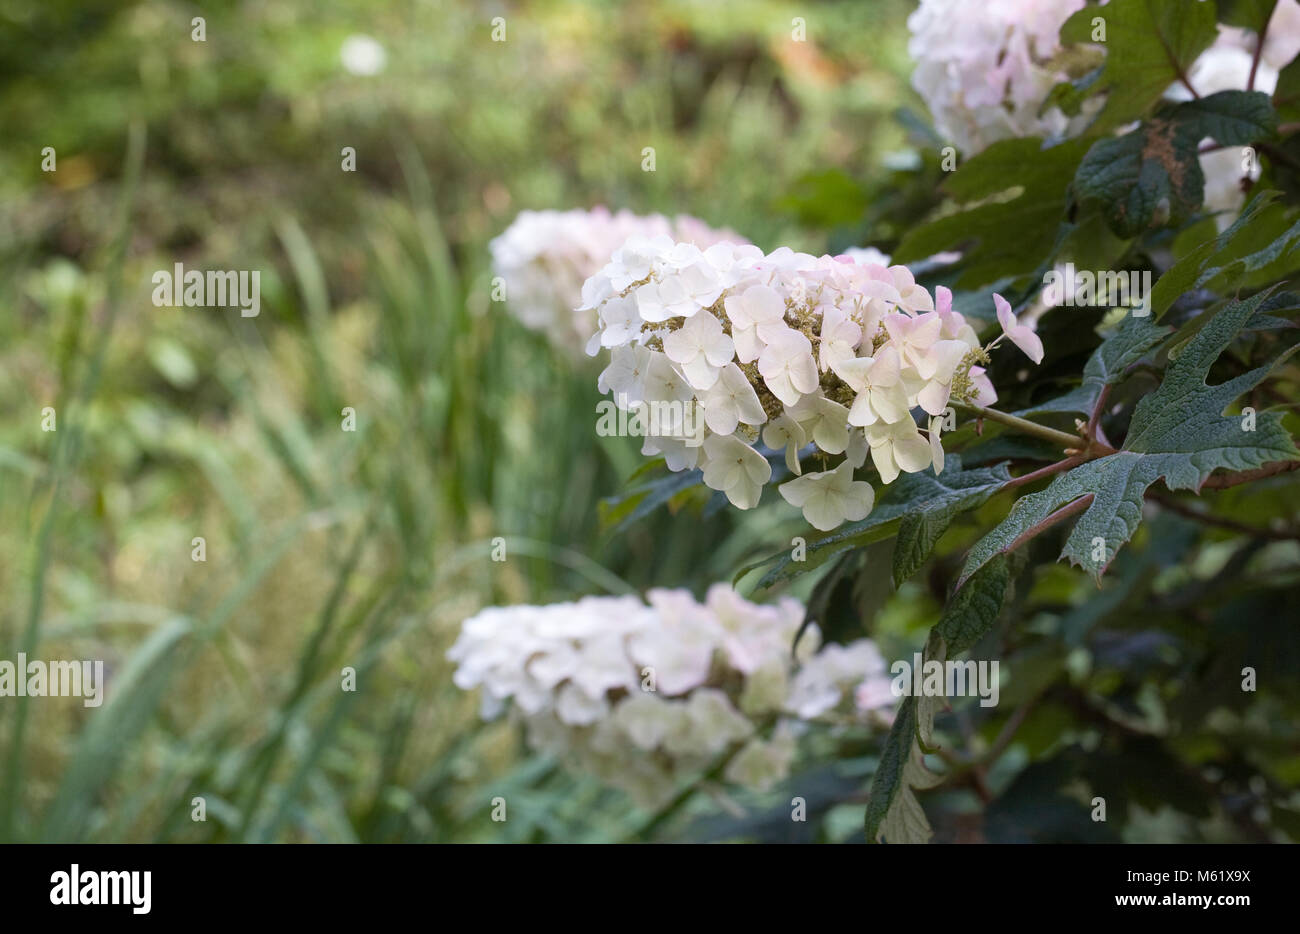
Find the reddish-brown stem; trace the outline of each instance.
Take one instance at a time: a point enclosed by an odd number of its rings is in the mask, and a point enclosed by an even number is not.
[[[1163,34],[1157,31],[1156,35],[1165,53],[1167,60],[1173,68],[1180,83],[1184,85],[1195,99],[1199,99],[1200,95],[1192,85],[1189,80],[1180,61],[1171,49]]]
[[[1082,455],[1076,455],[1023,475],[1014,478],[1004,485],[1003,489],[1014,489],[1034,482],[1041,479],[1070,469],[1083,463],[1088,459]]]
[[[1090,417],[1086,431],[1087,438],[1091,441],[1097,440],[1098,434],[1097,432],[1099,421],[1109,397],[1111,389],[1111,384],[1106,384],[1102,388]]]
[[[1088,493],[1054,512],[1039,522],[1022,532],[1008,547],[1001,549],[1001,553],[1009,553],[1016,550],[1026,543],[1053,526],[1086,510],[1094,500],[1094,494]]]
[[[1248,78],[1247,91],[1254,91],[1257,73],[1269,25],[1267,20],[1261,28],[1257,36],[1257,41],[1253,56]]]
[[[1300,460],[1272,462],[1256,469],[1212,476],[1206,480],[1200,489],[1224,489],[1272,476],[1300,469]]]
[[[1225,517],[1196,510],[1189,505],[1162,493],[1154,492],[1149,496],[1164,508],[1197,521],[1255,537],[1277,541],[1300,540],[1300,530],[1294,528],[1278,530],[1253,526]]]

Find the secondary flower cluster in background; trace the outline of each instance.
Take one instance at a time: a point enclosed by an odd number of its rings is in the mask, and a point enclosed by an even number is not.
[[[911,83],[924,99],[938,131],[968,158],[1001,139],[1035,136],[1054,138],[1074,136],[1085,129],[1101,104],[1099,98],[1090,99],[1078,116],[1069,119],[1055,106],[1039,111],[1053,85],[1070,77],[1064,70],[1058,31],[1069,17],[1084,6],[1084,0],[923,0],[909,19],[909,52],[916,63]],[[1187,80],[1203,96],[1221,91],[1247,89],[1258,38],[1251,30],[1220,25],[1218,39],[1192,65]],[[1300,2],[1280,0],[1269,22],[1252,89],[1272,94],[1281,70],[1300,50]],[[1200,161],[1206,180],[1204,210],[1221,213],[1219,226],[1226,227],[1245,202],[1240,180],[1251,171],[1244,166],[1240,147],[1205,152]],[[1189,99],[1191,94],[1180,82],[1169,89],[1170,99]],[[1096,49],[1104,55],[1103,42]]]
[[[448,657],[459,665],[453,680],[461,689],[481,688],[484,717],[497,717],[507,704],[524,723],[530,746],[626,792],[644,806],[655,807],[670,799],[685,780],[725,759],[725,780],[762,791],[788,774],[794,757],[796,735],[808,721],[888,722],[894,700],[884,660],[870,639],[816,649],[820,638],[814,627],[799,642],[799,659],[791,658],[791,644],[804,615],[802,605],[788,598],[773,606],[754,605],[725,585],[714,585],[702,604],[684,590],[650,590],[646,603],[635,597],[587,597],[573,603],[489,608],[467,620]]]
[[[580,310],[582,284],[608,261],[611,253],[630,237],[666,235],[705,248],[720,241],[749,242],[731,230],[715,230],[699,219],[682,214],[673,219],[658,214],[642,216],[623,209],[614,214],[602,206],[593,209],[522,211],[502,234],[491,241],[493,275],[504,280],[506,306],[528,328],[546,333],[555,346],[578,354],[595,327],[594,313]]]
[[[816,257],[781,248],[766,256],[755,246],[720,243],[706,249],[662,237],[630,239],[583,288],[583,307],[598,312],[598,328],[587,348],[592,355],[607,347],[613,355],[598,384],[622,408],[657,406],[679,413],[694,405],[703,410],[704,436],[660,420],[660,434],[647,436],[642,453],[663,454],[670,470],[702,469],[704,482],[744,510],[756,505],[774,470],[755,444],[783,453],[787,469],[796,476],[779,490],[818,530],[865,518],[875,501],[871,484],[853,477],[869,455],[882,482],[889,484],[903,471],[942,470],[941,417],[951,398],[986,405],[997,398],[982,366],[989,359],[973,328],[952,307],[950,291],[941,287],[933,297],[905,267],[854,262],[850,257]],[[1008,336],[1039,361],[1043,350],[1035,335],[998,306]],[[799,452],[813,444],[820,470],[804,473]],[[921,430],[912,410],[920,408],[929,421]]]
[[[1084,0],[923,0],[909,18],[909,53],[916,64],[911,83],[928,105],[938,132],[967,157],[1000,140],[1034,135],[1050,137],[1072,135],[1085,128],[1096,108],[1069,119],[1056,107],[1039,114],[1042,102],[1055,84],[1069,77],[1057,61],[1060,27],[1070,15],[1084,6]]]

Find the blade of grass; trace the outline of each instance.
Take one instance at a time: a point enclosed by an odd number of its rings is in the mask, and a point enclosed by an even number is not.
[[[110,248],[107,265],[110,275],[104,315],[91,355],[89,368],[69,408],[79,415],[86,409],[98,386],[104,358],[122,300],[126,252],[130,238],[132,207],[144,160],[146,133],[143,123],[134,123],[129,130],[124,174],[118,204],[117,232]],[[51,461],[52,493],[35,545],[34,569],[31,576],[29,614],[19,651],[34,655],[37,647],[53,538],[53,529],[61,504],[61,493],[68,474],[79,463],[81,451],[81,432],[78,420],[64,415],[64,433],[56,433],[54,456]],[[0,841],[12,839],[19,801],[23,793],[25,737],[29,712],[29,697],[21,696],[15,706],[15,719],[0,800]]]

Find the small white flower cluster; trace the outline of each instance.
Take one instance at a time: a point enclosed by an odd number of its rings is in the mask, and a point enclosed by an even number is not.
[[[815,651],[819,637],[814,628],[799,643],[799,661],[791,658],[791,644],[803,618],[803,607],[788,598],[773,606],[754,605],[721,583],[711,588],[703,604],[683,590],[650,590],[646,603],[635,597],[588,597],[573,603],[489,608],[466,621],[448,657],[458,665],[453,682],[462,689],[481,688],[484,718],[497,717],[507,703],[525,725],[530,746],[564,761],[571,769],[625,790],[644,806],[654,807],[668,801],[684,780],[730,756],[722,777],[735,784],[763,791],[789,773],[801,724],[818,718],[837,722],[890,721],[894,701],[884,659],[870,639]]]
[[[506,304],[526,327],[546,333],[555,346],[577,354],[596,326],[591,311],[577,311],[583,282],[608,261],[612,253],[630,237],[666,235],[704,247],[723,241],[746,243],[746,239],[729,230],[716,230],[697,219],[683,214],[672,220],[661,215],[640,216],[624,209],[614,214],[601,206],[591,210],[523,211],[491,245],[493,275],[504,280]]]
[[[1098,104],[1071,119],[1054,107],[1039,115],[1040,107],[1053,86],[1068,77],[1054,60],[1059,51],[1059,29],[1068,17],[1085,5],[1085,0],[923,0],[909,18],[909,53],[916,64],[911,83],[926,102],[939,133],[967,157],[1000,140],[1030,136],[1058,137],[1072,135],[1086,127]]]
[[[766,256],[756,247],[719,243],[706,250],[664,238],[630,240],[583,288],[583,307],[598,311],[599,329],[588,344],[588,354],[611,348],[611,364],[599,375],[599,390],[613,393],[618,408],[676,412],[678,420],[659,418],[657,434],[647,434],[642,453],[663,455],[670,470],[702,469],[704,482],[744,510],[756,505],[773,472],[771,462],[753,446],[760,439],[771,451],[784,451],[786,467],[797,477],[780,485],[780,494],[821,531],[867,516],[875,500],[871,484],[853,478],[869,454],[882,483],[890,483],[903,471],[942,470],[941,421],[950,398],[987,405],[997,398],[983,367],[989,356],[963,315],[952,310],[951,293],[941,286],[934,297],[916,282],[907,267],[856,263],[849,257],[816,257],[781,248]],[[823,470],[804,474],[799,453],[815,444]],[[926,432],[919,429],[912,410],[918,406],[930,417]],[[699,427],[699,409],[706,431],[687,431],[687,422]]]

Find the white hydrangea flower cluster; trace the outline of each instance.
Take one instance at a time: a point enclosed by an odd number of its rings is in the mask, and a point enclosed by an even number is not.
[[[583,307],[598,311],[599,328],[587,346],[590,355],[608,347],[613,355],[598,384],[624,410],[666,411],[676,418],[658,417],[658,431],[646,435],[643,454],[663,454],[671,470],[702,469],[704,482],[744,510],[755,506],[774,470],[755,443],[785,454],[785,464],[796,477],[780,485],[780,494],[821,531],[866,517],[875,501],[872,485],[853,476],[870,455],[882,482],[889,484],[903,471],[942,470],[941,417],[951,398],[988,405],[997,397],[982,365],[989,359],[973,328],[952,307],[950,291],[940,287],[933,298],[905,267],[855,263],[850,257],[812,256],[781,248],[766,256],[756,247],[719,243],[706,250],[663,237],[631,239],[583,289]],[[822,470],[804,474],[799,453],[814,444]],[[929,418],[926,430],[919,429],[912,411],[919,406]]]
[[[447,655],[458,665],[453,682],[462,689],[481,688],[484,718],[497,717],[507,703],[525,725],[530,746],[626,792],[643,805],[654,808],[670,799],[684,781],[726,759],[725,780],[762,791],[788,774],[795,754],[795,738],[808,720],[888,723],[895,703],[884,659],[870,639],[814,651],[820,638],[814,629],[799,641],[799,660],[791,658],[791,645],[805,612],[799,602],[788,598],[773,606],[754,605],[723,584],[713,586],[701,604],[687,590],[650,590],[646,603],[635,597],[589,597],[570,603],[490,608],[465,621],[460,636]]]
[[[911,83],[926,102],[939,133],[967,157],[1002,139],[1030,136],[1056,137],[1073,135],[1085,127],[1100,104],[1091,103],[1078,117],[1070,118],[1054,107],[1039,115],[1040,107],[1053,86],[1068,77],[1056,59],[1060,51],[1058,30],[1068,17],[1085,5],[1085,0],[923,0],[909,18],[909,53],[916,64]]]
[[[591,311],[574,311],[581,302],[581,285],[609,260],[610,254],[630,237],[665,235],[706,248],[720,241],[749,242],[731,230],[716,230],[697,218],[681,215],[673,219],[658,214],[642,216],[623,209],[614,214],[602,206],[593,209],[522,211],[502,234],[491,241],[493,275],[504,280],[506,304],[526,327],[545,333],[556,346],[577,354],[596,326]]]

